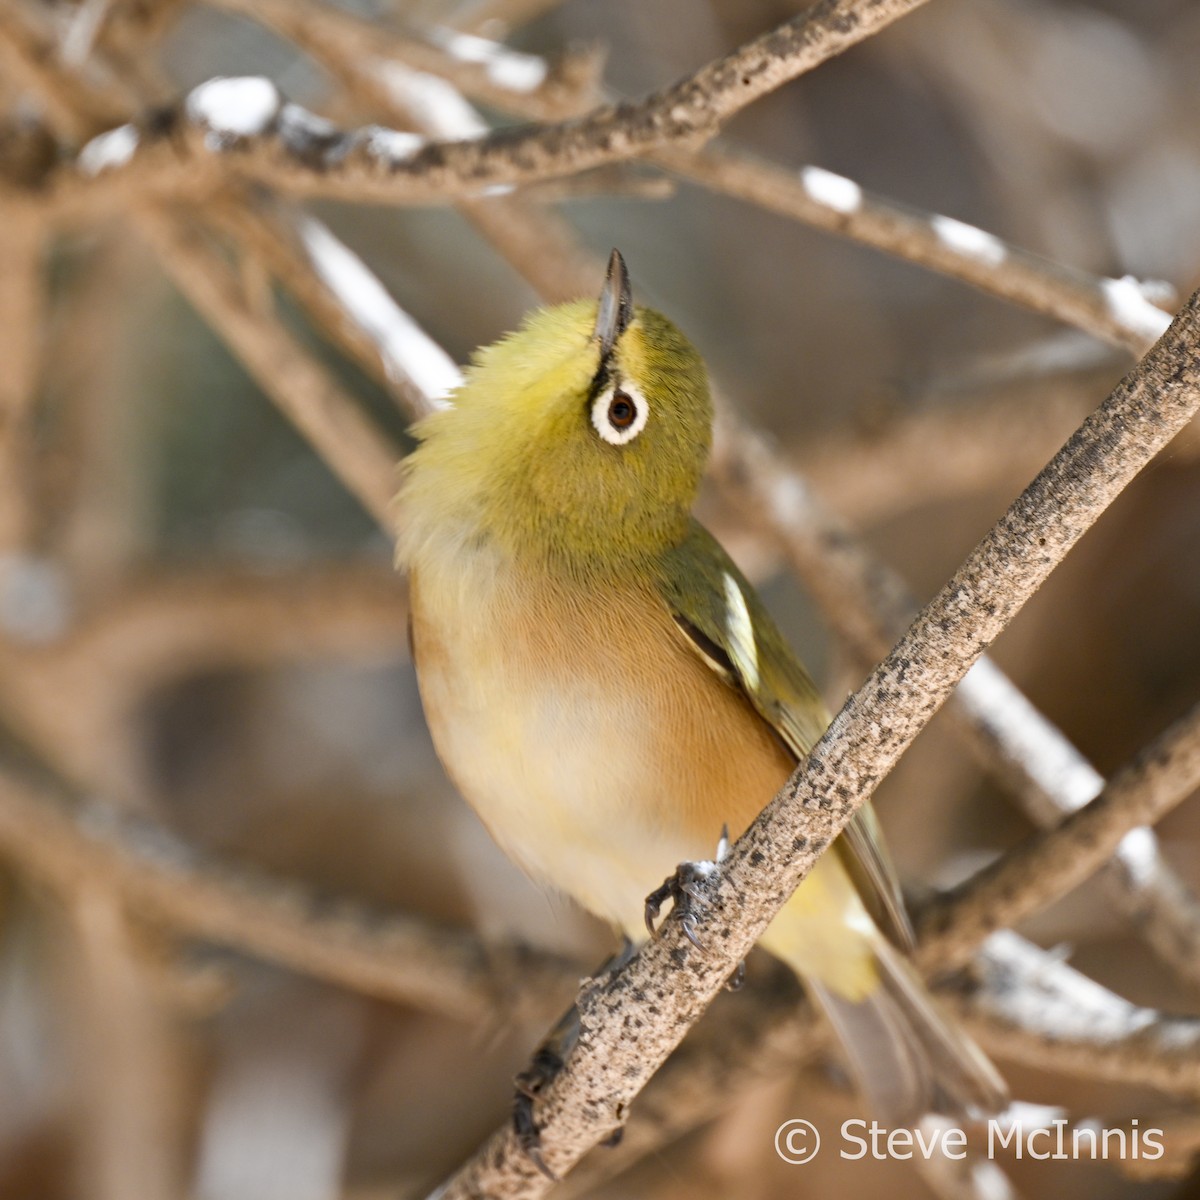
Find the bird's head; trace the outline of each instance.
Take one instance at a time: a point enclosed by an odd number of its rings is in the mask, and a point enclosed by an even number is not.
[[[634,307],[627,271],[619,252],[613,251],[600,300],[574,302],[536,311],[517,332],[478,352],[451,406],[423,420],[416,430],[421,444],[407,462],[401,500],[407,528],[401,556],[410,558],[432,539],[492,539],[513,556],[535,556],[549,566],[585,574],[646,562],[682,538],[710,446],[712,409],[705,368],[697,352],[674,324],[655,311]]]

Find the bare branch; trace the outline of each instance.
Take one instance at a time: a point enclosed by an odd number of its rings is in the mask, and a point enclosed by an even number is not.
[[[544,954],[527,954],[519,947],[485,947],[472,935],[437,926],[424,919],[367,915],[361,906],[326,905],[295,884],[278,884],[247,869],[218,868],[155,826],[128,818],[87,799],[36,764],[5,735],[0,783],[0,845],[5,855],[64,889],[86,880],[113,890],[142,918],[164,922],[179,932],[246,950],[270,961],[378,998],[422,1006],[474,1022],[491,1018],[507,990],[529,987],[548,1007],[577,986],[578,969]]]
[[[1136,280],[1099,278],[1046,259],[1005,242],[983,230],[946,216],[926,214],[863,190],[857,183],[812,165],[793,172],[727,149],[701,152],[659,151],[654,159],[684,177],[808,224],[849,238],[962,281],[992,295],[1066,323],[1140,355],[1164,332],[1171,316],[1151,303]]]
[[[944,894],[922,912],[919,926],[921,963],[951,966],[961,962],[988,934],[1015,924],[1059,899],[1101,867],[1125,839],[1136,839],[1148,834],[1147,828],[1200,786],[1200,709],[1195,709],[1137,754],[1131,763],[1115,775],[1099,795],[1052,830],[1034,836],[953,891]]]
[[[308,355],[269,313],[263,313],[248,302],[230,271],[196,234],[174,218],[147,209],[141,216],[141,228],[149,235],[176,284],[220,334],[262,388],[318,450],[324,460],[385,530],[394,531],[392,509],[394,465],[400,456],[399,448],[387,439],[350,396]]]
[[[267,80],[213,80],[196,88],[170,118],[148,128],[121,127],[92,142],[81,157],[80,170],[57,177],[55,201],[71,209],[82,204],[91,212],[105,198],[113,200],[183,188],[193,198],[229,170],[294,193],[364,202],[421,203],[475,196],[496,185],[519,185],[630,158],[672,144],[696,145],[711,138],[722,124],[751,103],[878,31],[926,0],[822,0],[802,14],[637,104],[612,105],[564,122],[502,130],[471,141],[427,144],[416,137],[375,127],[346,132],[294,105],[287,105]]]

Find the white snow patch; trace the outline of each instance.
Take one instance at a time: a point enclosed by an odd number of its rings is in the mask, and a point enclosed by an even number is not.
[[[95,176],[106,170],[123,165],[131,159],[140,141],[138,130],[131,124],[126,124],[92,138],[81,150],[78,157],[78,166],[84,174]]]
[[[265,133],[278,114],[282,103],[282,97],[273,83],[264,77],[217,77],[198,86],[188,96],[186,106],[189,117],[214,133],[229,138],[251,137]]]
[[[450,83],[433,75],[413,70],[395,62],[376,60],[371,66],[376,76],[388,89],[398,102],[409,108],[417,125],[433,136],[449,140],[472,140],[486,135],[490,129],[477,112]]]
[[[547,63],[539,57],[512,50],[498,43],[472,35],[438,28],[430,33],[430,40],[461,62],[484,66],[488,77],[498,86],[525,93],[534,91],[545,81],[548,71]]]
[[[937,215],[932,218],[931,225],[936,236],[943,245],[956,252],[988,266],[999,266],[1007,256],[1007,249],[1004,243],[994,235],[974,226],[943,215]]]
[[[852,180],[816,166],[805,166],[800,173],[802,185],[811,200],[839,213],[852,213],[861,208],[863,196],[861,187]]]
[[[1156,342],[1171,323],[1171,316],[1151,303],[1143,292],[1141,284],[1135,277],[1127,275],[1119,279],[1104,279],[1102,286],[1109,312],[1122,326],[1136,333],[1148,343]]]
[[[461,384],[461,372],[451,358],[395,302],[379,280],[353,252],[329,232],[320,222],[305,217],[298,225],[298,230],[315,268],[355,321],[375,341],[390,377],[408,382],[424,395],[432,407],[446,407],[448,395]]]
[[[364,140],[369,154],[374,157],[395,162],[405,161],[415,156],[426,143],[426,139],[412,132],[396,130],[379,126],[369,126],[363,132]]]

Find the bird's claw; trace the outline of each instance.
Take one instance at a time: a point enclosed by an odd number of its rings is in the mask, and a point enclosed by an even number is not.
[[[680,863],[674,874],[645,899],[645,919],[648,931],[652,937],[656,935],[656,922],[665,901],[671,899],[678,913],[684,934],[697,949],[703,951],[703,946],[696,933],[697,914],[695,910],[704,906],[703,894],[697,883],[709,877],[716,869],[717,863],[710,861]]]

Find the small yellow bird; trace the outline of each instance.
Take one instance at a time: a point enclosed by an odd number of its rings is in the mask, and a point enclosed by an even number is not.
[[[680,861],[708,858],[726,824],[736,837],[750,824],[817,739],[830,720],[817,691],[749,584],[716,540],[689,514],[710,449],[712,408],[704,364],[680,331],[658,312],[634,307],[624,262],[614,250],[600,302],[575,302],[535,312],[520,330],[478,353],[452,406],[419,422],[419,446],[405,464],[401,500],[405,524],[398,557],[410,574],[413,647],[423,705],[438,753],[448,773],[504,850],[534,879],[558,888],[632,939],[642,936],[646,897]],[[908,1125],[926,1111],[993,1111],[1004,1106],[1005,1087],[986,1057],[942,1015],[905,959],[912,931],[872,814],[865,808],[773,921],[761,943],[799,973],[838,1031],[854,1074],[879,1118]]]

